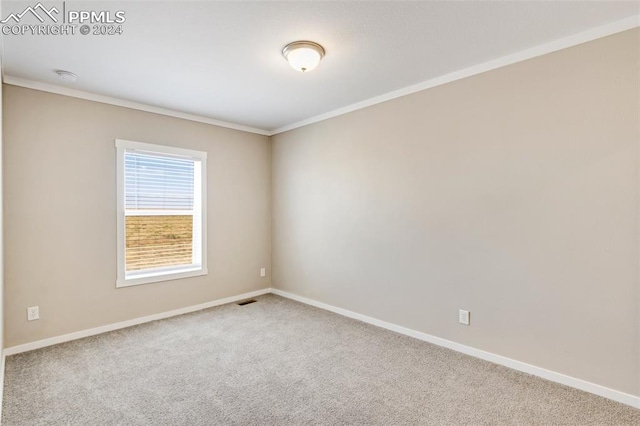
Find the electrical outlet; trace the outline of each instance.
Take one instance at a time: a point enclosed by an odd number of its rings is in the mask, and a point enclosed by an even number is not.
[[[39,306],[35,306],[33,307],[28,307],[27,310],[27,321],[39,320]]]
[[[260,271],[260,276],[262,277],[266,277],[266,268],[261,268]]]
[[[470,325],[470,312],[466,310],[459,310],[459,323],[466,325]]]

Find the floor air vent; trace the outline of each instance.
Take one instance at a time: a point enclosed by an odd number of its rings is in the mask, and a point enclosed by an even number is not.
[[[242,306],[257,302],[256,300],[250,299],[252,300],[247,300],[239,302],[237,305]]]

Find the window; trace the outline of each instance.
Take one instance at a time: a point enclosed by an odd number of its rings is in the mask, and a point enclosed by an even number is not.
[[[195,151],[165,146],[121,140],[116,140],[117,155],[118,265],[117,288],[207,274],[206,257],[206,152]]]

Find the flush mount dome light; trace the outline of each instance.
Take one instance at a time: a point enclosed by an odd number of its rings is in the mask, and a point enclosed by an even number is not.
[[[58,76],[62,81],[70,83],[74,83],[77,79],[77,77],[74,73],[67,71],[62,70],[58,70],[56,71],[55,71]]]
[[[296,41],[285,46],[282,52],[283,55],[294,69],[301,72],[307,72],[316,68],[322,58],[325,54],[324,48],[320,45],[314,42],[308,41]]]

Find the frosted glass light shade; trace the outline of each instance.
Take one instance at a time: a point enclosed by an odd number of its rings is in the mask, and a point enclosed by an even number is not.
[[[287,60],[292,68],[301,72],[307,72],[316,68],[325,53],[324,48],[317,43],[306,41],[301,41],[288,44],[283,50],[282,54]]]

